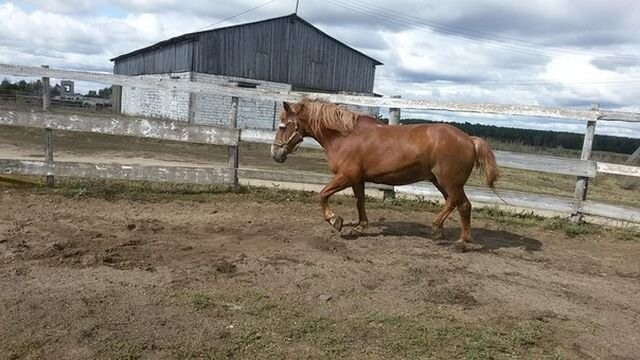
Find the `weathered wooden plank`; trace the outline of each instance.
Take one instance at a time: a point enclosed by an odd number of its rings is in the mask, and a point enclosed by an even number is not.
[[[566,214],[570,214],[573,209],[573,199],[566,198],[504,190],[498,190],[499,194],[507,203],[506,205],[517,207],[550,211]],[[395,192],[432,198],[441,199],[442,195],[431,183],[425,182],[422,182],[411,185],[397,186]],[[470,201],[477,202],[499,204],[504,204],[500,198],[488,188],[466,186],[465,191]]]
[[[524,208],[555,212],[565,214],[572,214],[575,210],[575,203],[574,199],[527,193],[504,190],[498,190],[500,195],[507,203],[506,205]],[[640,223],[640,208],[607,204],[586,200],[579,207],[579,211],[584,214],[639,223]],[[401,193],[422,196],[429,198],[441,199],[442,196],[438,190],[430,183],[421,182],[413,185],[400,186],[396,187],[396,192]],[[504,204],[490,189],[475,187],[464,187],[467,195],[471,201],[476,202],[504,205]]]
[[[122,110],[122,86],[116,85],[112,85],[111,102],[112,100],[112,111],[116,114],[121,114]]]
[[[131,165],[120,164],[102,163],[57,162],[53,164],[48,164],[43,161],[29,161],[5,159],[0,159],[0,174],[31,175],[50,175],[70,177],[115,179],[126,180],[141,180],[163,182],[203,184],[218,184],[231,185],[233,172],[227,168],[189,167],[165,166]]]
[[[248,129],[242,129],[240,135],[240,142],[257,143],[262,143],[271,144],[275,138],[276,132],[266,130]],[[305,138],[299,147],[321,149],[323,148],[314,140],[310,138]]]
[[[51,104],[50,80],[49,77],[42,77],[42,100],[43,110],[46,111],[48,110]],[[49,66],[47,65],[42,65],[42,68],[49,68]]]
[[[326,184],[331,180],[332,176],[328,174],[324,174],[304,172],[279,171],[258,169],[240,168],[238,171],[238,177],[249,179],[282,182],[317,184]],[[365,183],[366,188],[386,190],[392,190],[393,186],[371,183]]]
[[[566,109],[550,107],[506,104],[480,104],[444,102],[425,100],[417,100],[359,96],[336,94],[297,92],[281,92],[262,89],[250,89],[195,82],[182,82],[171,79],[169,75],[158,77],[133,76],[51,69],[45,69],[34,67],[0,64],[0,74],[9,74],[19,76],[47,77],[71,79],[133,87],[183,91],[187,92],[206,93],[255,99],[283,101],[298,101],[304,96],[331,102],[370,107],[380,107],[477,113],[500,114],[580,120],[602,120],[640,122],[640,115],[636,113],[630,113],[610,111],[587,111]]]
[[[621,165],[617,164],[607,163],[601,162],[597,162],[597,172],[602,173],[620,175],[638,177],[640,177],[640,167],[636,166]]]
[[[45,160],[47,164],[54,164],[53,143],[53,132],[50,128],[43,129],[43,142],[44,148]],[[54,175],[46,175],[46,182],[48,187],[54,187],[55,183]]]
[[[401,115],[401,109],[399,108],[390,108],[389,111],[388,115],[389,119],[389,125],[397,125],[400,123]],[[401,98],[401,96],[399,95],[394,95],[390,97],[393,98]]]
[[[228,163],[229,167],[234,173],[233,183],[232,187],[235,192],[239,186],[237,172],[236,170],[239,166],[239,145],[228,146]],[[237,129],[237,122],[238,112],[239,98],[234,96],[231,102],[229,124],[229,128],[233,129]]]
[[[581,202],[586,201],[588,182],[588,177],[582,176],[578,176],[576,182],[574,196],[576,208],[571,218],[572,222],[578,223],[582,221],[582,214],[579,210]],[[585,161],[590,160],[592,152],[592,147],[595,134],[596,121],[588,121],[581,154],[581,160]],[[594,105],[591,110],[597,111],[600,106]]]
[[[598,120],[613,121],[636,122],[640,122],[640,113],[634,112],[625,112],[615,111],[599,110]]]
[[[625,165],[633,165],[634,162],[640,158],[640,147],[638,147],[629,157],[625,162]]]
[[[151,138],[167,140],[225,145],[235,145],[238,141],[239,133],[238,129],[232,129],[200,125],[187,124],[183,122],[148,119],[113,117],[99,117],[86,114],[80,115],[56,114],[50,113],[5,111],[0,113],[0,125],[8,125],[55,129],[62,130],[99,133],[106,134]]]
[[[333,177],[327,174],[309,173],[308,172],[278,171],[255,169],[240,168],[237,175],[241,178],[281,182],[303,183],[318,184],[327,184],[331,179]]]
[[[588,200],[581,202],[580,211],[585,214],[632,222],[640,223],[640,209],[626,206],[605,204]]]
[[[494,151],[498,165],[503,167],[551,173],[576,176],[591,177],[596,177],[596,163],[592,161],[539,155],[526,154],[503,151]]]
[[[213,94],[258,99],[275,99],[285,101],[296,101],[301,97],[298,95],[269,91],[262,89],[250,89],[199,82],[185,82],[175,79],[171,79],[170,73],[166,75],[140,76],[118,75],[111,74],[79,71],[73,71],[54,69],[43,69],[35,67],[10,65],[0,64],[0,74],[7,74],[19,76],[46,76],[52,78],[71,79],[106,84],[119,85],[125,87],[133,87],[160,90],[168,90],[201,93],[209,93]]]

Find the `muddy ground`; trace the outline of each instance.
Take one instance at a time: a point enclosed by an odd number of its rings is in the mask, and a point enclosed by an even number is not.
[[[368,210],[372,224],[363,237],[342,237],[321,221],[318,206],[304,195],[270,197],[264,194],[216,194],[128,199],[87,195],[83,190],[62,192],[1,185],[0,198],[0,358],[6,359],[325,358],[497,358],[638,359],[640,346],[640,243],[637,237],[617,238],[601,230],[571,238],[564,231],[510,221],[475,218],[472,226],[476,250],[459,254],[451,248],[458,229],[456,219],[446,222],[448,241],[433,242],[426,225],[434,213],[379,202]],[[352,199],[337,199],[336,211],[351,222],[357,217]]]

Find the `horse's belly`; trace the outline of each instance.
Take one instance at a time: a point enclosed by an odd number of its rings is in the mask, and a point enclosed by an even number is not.
[[[366,177],[366,181],[375,183],[391,185],[405,185],[414,183],[418,181],[433,179],[433,174],[424,165],[415,165],[403,169],[386,172],[381,172],[374,174],[370,174]]]

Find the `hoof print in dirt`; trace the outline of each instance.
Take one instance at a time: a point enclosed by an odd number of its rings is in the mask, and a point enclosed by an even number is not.
[[[453,246],[453,250],[461,253],[469,251],[469,250],[466,244],[462,242],[455,242]]]
[[[237,271],[237,266],[232,263],[225,260],[223,260],[216,263],[215,266],[216,271],[220,272],[221,273],[228,273],[226,274],[238,272]]]

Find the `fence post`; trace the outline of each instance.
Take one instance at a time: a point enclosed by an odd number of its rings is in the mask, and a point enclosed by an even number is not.
[[[47,165],[52,166],[54,162],[53,153],[53,142],[52,129],[45,128],[43,133],[44,143],[45,161]],[[55,183],[53,175],[46,175],[46,183],[48,187],[53,187]]]
[[[400,108],[389,108],[389,125],[399,125],[401,112]],[[383,189],[383,200],[395,199],[396,195],[393,187],[390,189]],[[389,97],[395,99],[402,97],[399,95],[393,95]]]
[[[52,129],[46,127],[43,131],[43,140],[45,160],[48,166],[53,165],[53,138]],[[51,103],[50,90],[50,77],[42,77],[42,96],[43,110],[48,111],[50,107]],[[55,182],[54,181],[54,175],[46,175],[46,183],[48,187],[53,187]],[[42,65],[42,68],[49,68],[49,65]]]
[[[46,111],[49,109],[51,103],[50,94],[50,78],[48,77],[42,77],[42,100],[43,110]],[[49,66],[47,65],[42,65],[42,68],[49,68]]]
[[[188,113],[188,123],[192,124],[195,122],[196,108],[197,97],[197,93],[193,92],[189,92]],[[195,76],[195,71],[194,73],[193,71],[189,73],[189,80],[190,82],[194,82],[196,81]]]
[[[401,112],[400,108],[389,108],[389,125],[398,125],[400,121],[400,118]],[[389,98],[397,99],[395,98],[401,98],[401,96],[399,95],[393,95]]]
[[[122,111],[122,86],[118,85],[112,85],[111,102],[112,100],[112,110],[114,114],[120,114]]]
[[[239,164],[239,152],[238,145],[228,147],[229,161],[229,166],[232,170],[233,175],[232,184],[232,191],[237,191],[239,186],[238,179],[238,171],[237,171]],[[238,111],[239,97],[233,96],[231,101],[231,105],[229,123],[229,127],[234,129],[237,128],[237,117]]]
[[[640,158],[640,147],[637,148],[629,157],[625,162],[625,165],[633,165],[633,164],[636,160]]]
[[[581,205],[586,199],[588,188],[588,177],[578,176],[577,178],[574,196],[574,211],[571,217],[571,221],[575,223],[579,223],[582,221],[583,215],[581,211]],[[595,133],[596,121],[588,121],[583,144],[581,156],[580,160],[590,160],[592,153],[592,147]],[[591,109],[593,111],[599,111],[599,104],[592,104]]]

